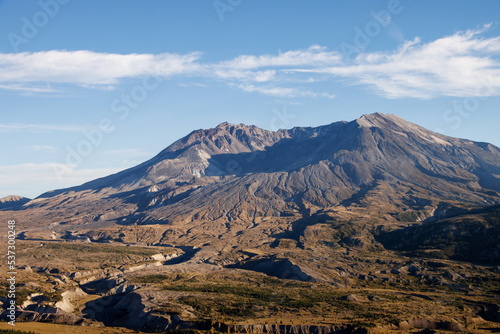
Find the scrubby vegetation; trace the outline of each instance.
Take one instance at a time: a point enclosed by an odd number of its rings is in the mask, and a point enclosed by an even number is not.
[[[442,259],[450,259],[500,265],[500,250],[498,246],[500,242],[500,207],[496,206],[479,211],[456,217],[394,231],[379,236],[379,240],[383,243],[386,248],[403,251],[408,255],[416,257],[430,257]]]
[[[20,256],[24,265],[39,267],[46,267],[52,269],[60,269],[64,271],[77,270],[85,270],[110,267],[113,266],[122,266],[150,260],[151,256],[159,252],[165,252],[169,249],[152,247],[150,248],[108,244],[92,243],[70,242],[46,242],[24,241],[18,240],[18,247],[21,251]]]
[[[349,323],[364,327],[387,326],[400,323],[403,314],[424,318],[438,314],[452,314],[456,317],[465,317],[469,310],[479,307],[481,298],[473,295],[466,297],[458,290],[449,286],[420,280],[413,275],[404,275],[400,279],[382,280],[354,280],[354,286],[348,289],[339,289],[329,284],[304,282],[274,278],[263,275],[247,273],[222,274],[178,273],[176,274],[152,275],[138,277],[133,280],[157,286],[166,291],[173,291],[183,293],[174,301],[193,309],[198,318],[233,323],[259,322],[282,324],[330,324]],[[489,277],[487,272],[481,272],[479,276],[460,280],[459,284],[476,284],[488,289],[492,292],[500,288],[497,273]],[[158,310],[172,314],[181,312],[173,304]],[[494,298],[487,302],[496,302]]]

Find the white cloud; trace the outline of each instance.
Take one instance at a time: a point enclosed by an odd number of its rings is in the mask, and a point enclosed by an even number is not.
[[[111,89],[124,79],[152,75],[174,79],[174,76],[185,78],[196,78],[197,86],[209,85],[215,81],[250,92],[255,92],[277,97],[289,97],[333,98],[332,92],[314,92],[305,86],[321,81],[324,88],[329,83],[336,83],[366,86],[378,94],[388,98],[430,98],[438,96],[454,96],[459,97],[500,95],[500,37],[480,37],[492,26],[487,24],[483,28],[461,32],[425,43],[418,37],[402,43],[400,47],[391,52],[360,53],[353,61],[345,59],[340,52],[328,50],[324,47],[316,45],[304,49],[281,52],[275,55],[241,55],[231,59],[213,63],[201,62],[199,51],[183,55],[167,53],[155,55],[151,54],[112,54],[87,51],[51,51],[31,53],[0,54],[0,89],[49,93],[56,90],[50,84],[70,84],[88,88]],[[393,26],[394,38],[403,38],[402,32]]]
[[[390,53],[365,53],[358,56],[353,65],[339,66],[323,69],[319,71],[350,79],[355,84],[366,85],[375,89],[377,93],[389,98],[401,98],[405,97],[428,98],[439,96],[454,96],[459,97],[500,95],[500,89],[500,37],[482,38],[477,36],[489,28],[489,24],[482,29],[470,30],[454,34],[425,44],[419,38],[405,42],[397,51]]]
[[[69,83],[83,86],[92,85],[107,87],[118,83],[120,79],[139,77],[151,73],[166,77],[178,74],[195,72],[199,67],[195,62],[199,57],[200,53],[193,53],[182,55],[165,53],[156,55],[150,54],[130,54],[124,55],[84,51],[47,51],[31,53],[26,52],[13,54],[0,54],[0,81],[8,89],[26,90],[30,87],[21,85],[36,82]]]

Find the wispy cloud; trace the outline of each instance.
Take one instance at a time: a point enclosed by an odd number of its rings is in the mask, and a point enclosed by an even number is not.
[[[372,88],[379,94],[389,98],[402,98],[406,97],[423,98],[431,98],[437,96],[454,96],[458,97],[481,96],[491,96],[500,94],[500,37],[480,38],[479,35],[491,27],[487,25],[482,28],[458,33],[424,44],[419,38],[403,43],[396,52],[386,53],[370,53],[360,54],[353,65],[337,66],[318,70],[318,72],[329,73],[337,77],[343,77],[358,85],[365,85]]]
[[[306,49],[281,52],[277,55],[241,55],[229,60],[206,66],[206,73],[209,77],[223,81],[231,86],[235,86],[247,92],[256,92],[277,97],[319,97],[334,98],[333,94],[317,92],[313,92],[303,87],[289,87],[296,84],[306,85],[316,81],[312,76],[304,76],[292,69],[299,67],[307,69],[336,65],[341,63],[342,57],[337,51],[329,51],[324,47],[314,45]]]
[[[314,98],[319,97],[330,98],[335,98],[335,95],[326,93],[318,93],[308,90],[293,88],[282,87],[262,86],[258,86],[250,84],[245,84],[237,86],[247,92],[258,92],[267,95],[278,97],[310,97]]]
[[[184,55],[172,54],[167,53],[155,55],[151,54],[131,54],[123,55],[119,54],[99,53],[85,50],[81,51],[49,51],[29,53],[27,52],[11,54],[0,54],[0,81],[6,89],[26,90],[31,88],[29,83],[40,82],[47,82],[63,84],[74,84],[84,86],[107,87],[117,84],[120,79],[139,77],[150,73],[166,77],[178,74],[197,72],[200,65],[194,62],[199,58],[200,54],[196,52]]]
[[[55,147],[48,145],[33,145],[32,148],[35,151],[44,152],[53,153],[51,152],[56,152],[58,149]]]
[[[294,67],[301,66],[314,67],[340,64],[342,61],[342,57],[337,51],[329,51],[324,47],[318,45],[314,45],[306,49],[281,52],[277,55],[262,55],[258,56],[250,55],[242,55],[228,61],[224,61],[216,65],[221,68],[238,69],[255,69],[267,67]]]
[[[54,89],[49,85],[43,86],[24,86],[20,84],[2,84],[4,85],[0,85],[0,89],[16,91],[28,93],[54,93],[59,91]]]
[[[500,37],[481,37],[484,32],[491,29],[492,25],[486,25],[482,28],[460,32],[424,43],[420,38],[402,42],[398,49],[388,52],[360,53],[353,61],[344,58],[342,54],[317,45],[304,49],[261,55],[241,55],[231,59],[212,63],[202,62],[200,52],[185,54],[112,54],[87,51],[51,51],[31,53],[0,54],[0,89],[48,93],[57,90],[50,85],[70,84],[88,88],[111,89],[125,79],[151,75],[173,79],[196,78],[198,86],[209,85],[215,81],[250,92],[285,98],[295,97],[334,98],[334,91],[319,92],[307,87],[316,82],[331,83],[365,86],[377,94],[389,98],[431,98],[437,96],[450,96],[463,97],[480,95],[487,96],[500,95]]]
[[[34,124],[20,123],[4,124],[0,123],[0,132],[80,132],[94,128],[98,127],[94,125],[83,125],[61,124]]]

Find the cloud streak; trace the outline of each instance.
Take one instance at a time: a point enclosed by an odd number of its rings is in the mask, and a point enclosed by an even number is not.
[[[51,85],[75,85],[87,88],[111,89],[126,79],[132,79],[148,75],[153,75],[172,80],[190,78],[196,78],[198,85],[208,85],[214,80],[247,92],[286,98],[300,97],[319,98],[333,98],[335,92],[327,88],[327,92],[320,92],[309,88],[313,83],[322,81],[324,90],[329,84],[343,84],[363,86],[381,96],[392,99],[409,97],[423,99],[441,96],[500,96],[500,37],[481,37],[484,32],[492,28],[489,24],[481,28],[458,33],[425,43],[417,37],[410,41],[405,41],[395,50],[388,52],[361,53],[353,60],[346,59],[339,51],[331,51],[322,46],[314,45],[306,49],[292,50],[272,55],[241,55],[232,59],[211,63],[201,62],[201,52],[185,54],[113,54],[88,51],[51,51],[31,53],[0,54],[0,89],[27,92],[51,93],[58,90]]]
[[[93,125],[82,125],[60,124],[28,124],[24,123],[4,124],[0,123],[0,132],[36,132],[80,132],[98,127]]]
[[[288,51],[283,53],[281,52],[277,55],[262,55],[258,56],[250,55],[242,55],[228,61],[223,61],[216,66],[220,68],[237,69],[255,69],[267,67],[295,67],[299,66],[314,67],[338,64],[342,63],[342,56],[337,51],[329,51],[324,47],[318,45],[314,45],[304,50],[298,50]]]
[[[48,145],[33,145],[32,148],[35,151],[51,153],[56,152],[58,149],[55,147]]]
[[[93,85],[104,86],[117,84],[120,79],[140,77],[149,73],[165,77],[181,74],[196,72],[201,67],[196,62],[201,54],[196,52],[184,55],[166,53],[157,55],[149,54],[131,54],[123,55],[119,54],[99,53],[84,50],[82,51],[49,51],[30,53],[0,54],[0,82],[7,83],[28,83],[39,82],[66,83],[80,85]]]

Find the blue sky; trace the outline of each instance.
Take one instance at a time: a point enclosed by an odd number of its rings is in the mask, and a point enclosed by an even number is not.
[[[0,137],[1,143],[0,174],[0,197],[15,194],[34,198],[45,191],[74,185],[133,166],[153,156],[171,143],[195,129],[213,127],[222,122],[253,124],[271,130],[301,126],[317,126],[341,120],[352,120],[366,113],[378,112],[395,114],[425,127],[451,136],[489,142],[499,146],[500,102],[500,0],[471,1],[377,0],[366,1],[244,0],[171,1],[91,0],[0,0]]]

